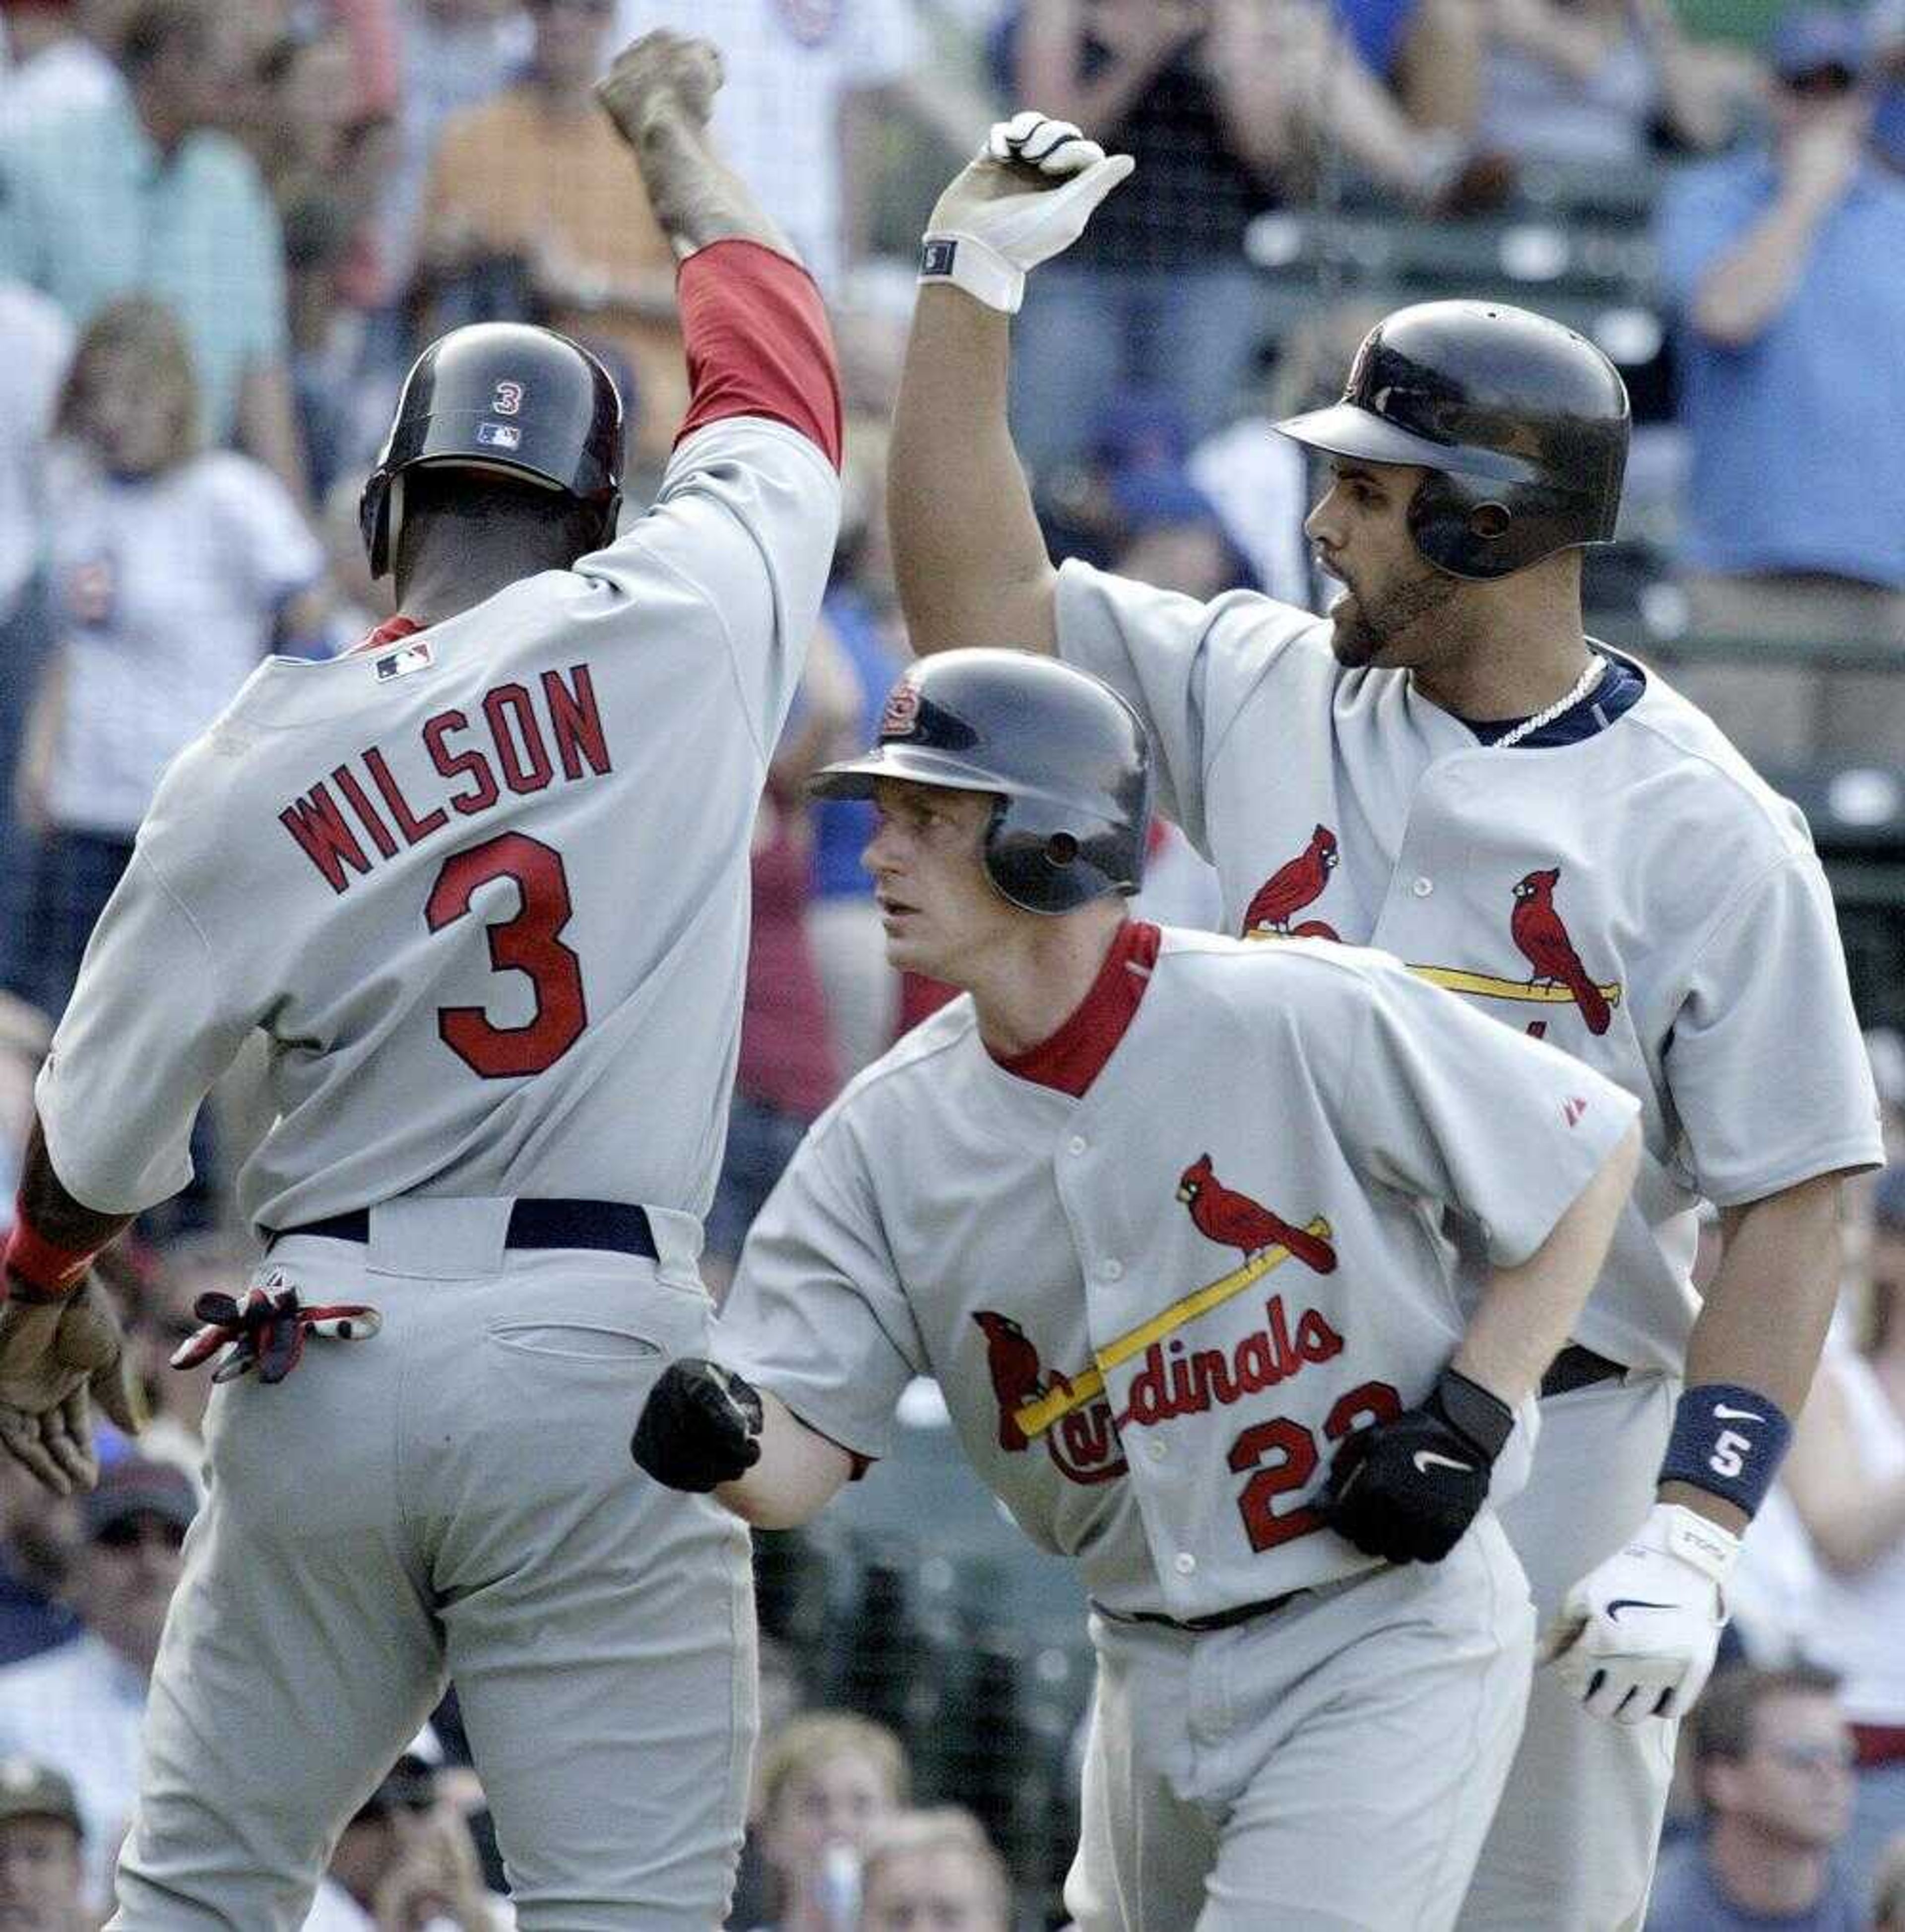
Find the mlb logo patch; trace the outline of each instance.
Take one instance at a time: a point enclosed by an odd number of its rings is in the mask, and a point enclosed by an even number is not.
[[[476,430],[476,440],[481,446],[513,451],[519,447],[522,432],[517,425],[488,421],[478,422]]]
[[[432,646],[427,640],[406,644],[374,660],[375,674],[379,682],[388,681],[428,666],[433,661]]]

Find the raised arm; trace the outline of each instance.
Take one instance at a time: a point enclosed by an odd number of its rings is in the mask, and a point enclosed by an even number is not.
[[[1108,158],[1070,126],[1029,112],[992,130],[986,152],[958,176],[935,205],[922,252],[922,281],[896,412],[890,459],[889,514],[897,581],[914,649],[918,652],[991,644],[1051,652],[1055,648],[1054,577],[1007,424],[1008,316],[1019,307],[1025,272],[1075,241],[1097,202],[1130,171],[1128,157]]]
[[[658,28],[624,48],[596,88],[597,98],[632,152],[658,223],[680,259],[724,238],[753,241],[797,260],[785,236],[760,208],[747,185],[718,157],[706,128],[722,76],[719,52],[706,40]]]

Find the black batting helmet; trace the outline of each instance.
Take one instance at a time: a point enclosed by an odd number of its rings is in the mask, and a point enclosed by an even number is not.
[[[422,351],[406,376],[388,436],[360,500],[360,523],[374,578],[385,574],[394,554],[402,474],[418,465],[454,466],[494,471],[537,482],[600,508],[604,539],[612,532],[620,498],[623,407],[613,380],[596,357],[566,337],[537,326],[494,322],[453,329]]]
[[[1338,456],[1429,469],[1408,510],[1408,526],[1422,554],[1443,571],[1465,579],[1498,579],[1564,548],[1609,542],[1614,534],[1629,437],[1630,406],[1622,378],[1603,352],[1563,324],[1516,308],[1474,301],[1443,301],[1407,307],[1384,318],[1361,343],[1340,402],[1277,424],[1280,431],[1304,444]]]
[[[911,665],[889,695],[876,747],[865,756],[824,767],[810,788],[820,797],[869,797],[881,778],[1000,795],[986,835],[982,861],[994,887],[1012,904],[1036,914],[1065,914],[1106,895],[1134,893],[1142,880],[1149,809],[1149,750],[1142,724],[1125,700],[1096,678],[1052,660],[1010,650],[966,649],[938,654]]]

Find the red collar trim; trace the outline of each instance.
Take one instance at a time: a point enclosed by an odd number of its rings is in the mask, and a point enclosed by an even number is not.
[[[425,628],[400,613],[376,626],[346,655],[376,649],[415,634]]]
[[[1160,949],[1161,932],[1155,925],[1129,920],[1120,929],[1090,990],[1068,1018],[1048,1038],[1016,1057],[992,1056],[1003,1070],[1015,1076],[1079,1097],[1087,1090],[1126,1033],[1143,997]]]

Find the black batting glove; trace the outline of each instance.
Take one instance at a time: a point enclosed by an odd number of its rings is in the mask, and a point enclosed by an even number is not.
[[[669,1488],[703,1494],[741,1476],[758,1461],[764,1414],[760,1395],[743,1378],[703,1358],[684,1358],[671,1364],[656,1383],[640,1418],[629,1446],[634,1462],[648,1474]]]
[[[1327,1523],[1360,1551],[1392,1562],[1440,1562],[1453,1549],[1487,1499],[1491,1468],[1513,1426],[1514,1412],[1492,1393],[1452,1369],[1445,1369],[1424,1402],[1390,1419],[1357,1430],[1344,1440],[1333,1459],[1322,1505]]]

